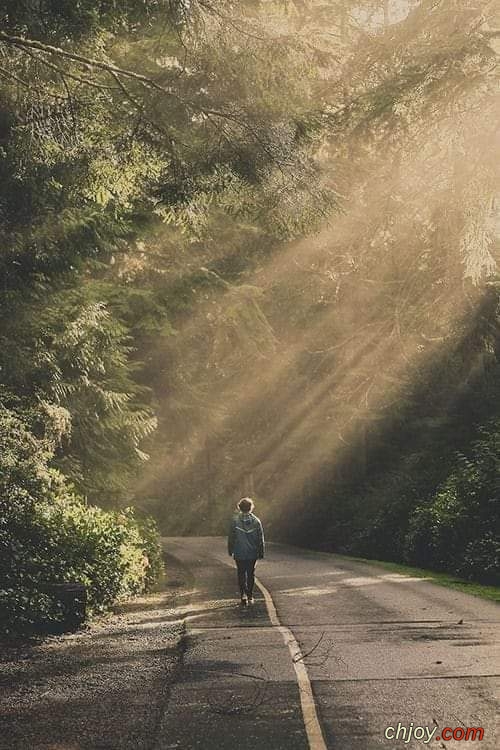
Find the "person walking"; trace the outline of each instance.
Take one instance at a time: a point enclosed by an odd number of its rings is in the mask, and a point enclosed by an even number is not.
[[[253,513],[254,503],[250,497],[244,497],[238,502],[236,512],[231,521],[228,537],[228,554],[235,559],[242,605],[254,604],[253,592],[255,577],[255,566],[258,559],[264,559],[264,535],[261,520]]]

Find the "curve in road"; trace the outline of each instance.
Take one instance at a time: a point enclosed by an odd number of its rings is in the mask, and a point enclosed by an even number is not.
[[[184,676],[174,694],[162,728],[162,736],[170,736],[171,744],[159,744],[157,750],[169,747],[229,750],[262,746],[269,750],[305,750],[312,740],[303,730],[317,723],[322,748],[345,750],[373,750],[403,747],[418,750],[428,744],[413,733],[416,727],[427,727],[434,747],[460,750],[464,742],[440,738],[445,728],[483,727],[485,735],[480,747],[493,750],[499,747],[500,663],[500,609],[497,604],[432,584],[427,580],[391,573],[374,565],[281,545],[270,545],[266,560],[259,563],[259,577],[264,597],[249,612],[238,606],[236,575],[230,569],[224,540],[220,538],[166,538],[164,547],[189,569],[194,579],[195,595],[183,614],[189,627]],[[269,687],[264,701],[247,703],[243,711],[229,703],[234,696],[250,695],[250,687],[241,683],[244,678]],[[297,691],[297,665],[307,670],[315,721],[301,711],[302,691]],[[407,736],[396,738],[389,729],[400,724]]]

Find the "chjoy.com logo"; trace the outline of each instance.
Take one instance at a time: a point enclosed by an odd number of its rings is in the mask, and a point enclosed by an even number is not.
[[[479,741],[483,740],[484,734],[484,729],[480,727],[455,727],[457,728],[446,727],[441,730],[436,726],[432,727],[424,726],[415,726],[412,721],[408,726],[398,722],[397,726],[388,726],[384,732],[384,737],[389,740],[394,740],[408,744],[412,739],[423,742],[423,744],[429,744],[433,739],[447,741],[453,740],[460,741]]]

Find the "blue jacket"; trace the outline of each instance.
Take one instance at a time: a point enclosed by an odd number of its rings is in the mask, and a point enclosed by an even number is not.
[[[264,537],[263,528],[260,520],[252,513],[246,513],[238,512],[232,518],[229,530],[228,539],[228,549],[229,555],[233,556],[237,560],[261,559],[264,555]]]

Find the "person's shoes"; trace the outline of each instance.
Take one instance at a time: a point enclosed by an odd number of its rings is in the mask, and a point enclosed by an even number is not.
[[[247,604],[247,597],[246,595],[242,595],[241,598],[241,604],[242,606],[246,606]]]

